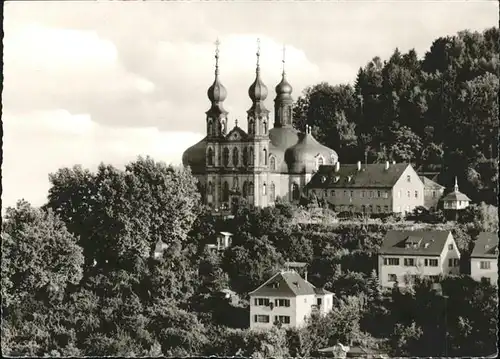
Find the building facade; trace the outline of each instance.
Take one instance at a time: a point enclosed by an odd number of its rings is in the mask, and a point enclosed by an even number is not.
[[[424,185],[424,207],[431,211],[437,210],[440,202],[444,193],[445,187],[430,179],[424,176],[420,176],[421,179]]]
[[[216,211],[223,211],[235,207],[242,199],[255,206],[263,207],[274,204],[277,199],[288,201],[298,201],[303,190],[314,172],[323,164],[335,164],[338,159],[337,152],[320,144],[313,136],[309,127],[302,133],[292,127],[293,109],[292,86],[288,83],[283,66],[282,80],[276,87],[276,96],[274,102],[274,125],[272,129],[270,112],[264,104],[269,92],[261,78],[259,61],[260,51],[257,52],[256,78],[247,91],[252,104],[247,112],[247,133],[236,124],[232,129],[228,131],[228,114],[223,105],[227,92],[219,77],[218,59],[219,55],[217,48],[215,79],[207,94],[212,106],[206,113],[206,137],[183,153],[183,164],[190,167],[193,174],[199,181],[199,186],[204,202]]]
[[[499,243],[498,233],[491,233],[481,232],[474,244],[474,248],[471,257],[471,277],[474,279],[479,281],[485,279],[489,281],[492,285],[497,285],[498,279],[498,241]]]
[[[262,329],[271,328],[278,323],[284,327],[299,327],[305,324],[308,317],[313,313],[325,314],[332,310],[333,304],[333,293],[325,290],[317,288],[310,283],[305,281],[297,272],[293,271],[282,271],[277,273],[258,288],[249,294],[250,298],[250,329]]]
[[[318,172],[313,177],[307,187],[307,193],[326,200],[334,210],[339,212],[348,211],[370,214],[383,213],[408,213],[418,206],[424,206],[424,185],[418,175],[410,164],[401,163],[361,164],[342,164],[338,162],[334,165],[327,165],[321,166]]]
[[[398,286],[403,287],[410,285],[414,282],[415,277],[427,277],[435,279],[443,275],[460,274],[460,254],[452,234],[450,231],[435,230],[420,231],[389,231],[386,235],[380,249],[378,257],[378,271],[380,282],[383,287],[392,287],[397,283]]]

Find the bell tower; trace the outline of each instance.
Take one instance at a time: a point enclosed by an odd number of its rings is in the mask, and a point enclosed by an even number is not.
[[[278,128],[283,127],[292,127],[293,115],[293,99],[291,95],[293,88],[288,82],[286,78],[285,65],[285,47],[283,47],[283,57],[282,61],[283,65],[282,70],[282,79],[280,83],[275,87],[276,92],[275,105],[275,114],[274,127]]]
[[[247,112],[249,144],[249,150],[248,169],[252,174],[253,180],[252,182],[254,187],[253,192],[254,193],[253,204],[257,206],[266,206],[268,202],[267,178],[269,165],[269,115],[270,111],[266,108],[264,102],[268,95],[268,89],[261,79],[260,68],[260,41],[258,38],[257,43],[257,50],[256,77],[248,91],[249,96],[252,101],[251,107]]]

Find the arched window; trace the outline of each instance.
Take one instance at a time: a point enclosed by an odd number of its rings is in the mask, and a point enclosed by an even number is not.
[[[212,195],[213,193],[213,185],[211,181],[209,181],[208,184],[207,189],[207,193],[208,195]]]
[[[276,198],[275,191],[275,184],[272,182],[270,186],[270,197],[271,201],[275,201],[275,196]]]
[[[317,159],[317,168],[318,170],[320,166],[323,165],[324,165],[324,160],[322,156],[319,156]]]
[[[229,150],[226,146],[226,148],[224,148],[223,153],[223,165],[226,167],[230,166],[229,165]]]
[[[207,161],[209,166],[212,166],[214,161],[214,152],[212,148],[209,148],[207,152]]]
[[[273,156],[271,156],[270,159],[270,169],[273,171],[277,170],[276,169],[276,158]]]
[[[249,183],[248,194],[251,196],[255,195],[254,194],[254,187],[253,182],[250,181]]]
[[[268,129],[267,122],[268,121],[264,121],[263,124],[263,133],[266,134],[267,134]]]
[[[267,149],[263,149],[263,161],[261,161],[265,164],[263,165],[267,165],[268,158],[267,153]]]
[[[236,148],[233,148],[233,157],[232,159],[233,163],[233,167],[237,167],[239,162],[239,153],[238,148],[234,147]]]
[[[265,195],[267,194],[267,187],[265,182],[263,185],[262,192],[262,194]]]
[[[245,180],[243,184],[242,193],[243,197],[245,197],[245,199],[248,195],[248,182],[246,181]]]
[[[250,147],[249,150],[249,165],[253,165],[254,163],[254,152],[252,147]]]
[[[213,129],[213,124],[211,119],[209,119],[207,127],[207,133],[209,136],[212,135]]]
[[[228,202],[229,200],[229,186],[227,181],[225,181],[223,187],[223,192],[222,201],[224,202]]]
[[[234,177],[233,180],[233,189],[237,190],[238,188],[239,190],[239,182],[237,177]]]
[[[248,164],[248,149],[249,148],[245,147],[243,149],[243,154],[242,158],[243,162],[243,166],[245,166],[245,168]]]
[[[249,119],[248,126],[248,132],[251,136],[254,132],[254,121],[251,117],[251,119]]]
[[[300,198],[300,193],[298,184],[294,183],[292,185],[292,199],[295,200],[299,200]]]

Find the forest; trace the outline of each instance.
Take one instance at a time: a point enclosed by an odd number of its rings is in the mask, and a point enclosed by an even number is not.
[[[456,220],[435,224],[390,218],[382,219],[335,221],[333,213],[314,204],[299,207],[284,203],[264,209],[241,206],[230,220],[212,215],[202,204],[196,181],[188,169],[174,167],[150,158],[138,158],[121,169],[102,163],[95,172],[78,166],[62,168],[51,174],[48,201],[40,209],[21,199],[15,207],[8,208],[2,222],[2,355],[9,356],[181,356],[310,357],[317,349],[341,343],[376,349],[392,356],[483,356],[496,353],[497,336],[498,290],[488,282],[475,282],[466,274],[467,260],[478,232],[498,230],[498,211],[490,197],[496,191],[497,169],[497,136],[489,136],[487,131],[498,131],[498,28],[480,34],[464,32],[454,37],[436,40],[421,62],[414,52],[394,55],[385,64],[376,59],[359,72],[355,88],[322,84],[309,88],[297,102],[296,125],[308,120],[320,140],[339,150],[339,156],[349,163],[361,156],[371,162],[389,158],[448,169],[443,174],[462,171],[471,187],[475,204]],[[376,253],[387,230],[414,227],[451,229],[462,255],[464,275],[442,278],[440,292],[423,278],[410,290],[380,288],[376,270]],[[335,293],[334,309],[325,317],[312,316],[303,329],[274,328],[268,332],[249,331],[248,293],[281,268],[285,261],[308,262],[308,281]],[[206,246],[220,230],[233,233],[233,245],[221,253],[209,252]],[[232,304],[219,294],[226,288],[235,292],[239,300]],[[161,240],[166,246],[162,257],[154,258],[155,246]]]
[[[365,67],[360,68],[352,86],[348,84],[330,85],[324,82],[307,88],[295,103],[294,116],[294,126],[303,131],[306,124],[312,126],[312,132],[319,141],[338,152],[340,163],[355,163],[359,161],[369,163],[391,161],[412,163],[417,170],[439,173],[439,183],[448,188],[452,187],[455,175],[459,177],[460,187],[475,202],[497,203],[499,109],[498,104],[500,57],[500,32],[498,28],[490,28],[481,33],[477,32],[463,31],[454,36],[441,37],[434,41],[427,53],[420,60],[414,49],[402,54],[397,48],[386,62],[375,56]]]

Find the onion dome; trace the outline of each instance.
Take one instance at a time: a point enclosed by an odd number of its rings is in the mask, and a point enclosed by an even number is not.
[[[289,83],[286,78],[285,65],[285,47],[283,47],[283,57],[282,61],[283,65],[282,72],[282,79],[280,83],[276,86],[275,90],[277,94],[277,99],[291,98],[291,94],[293,90],[292,86]]]
[[[207,144],[206,137],[194,145],[188,148],[183,154],[182,158],[182,162],[185,167],[189,166],[194,174],[198,173],[202,173],[205,171],[206,161],[207,155],[206,154]]]
[[[256,54],[257,56],[256,79],[249,88],[248,92],[249,96],[254,103],[264,101],[267,97],[268,93],[268,89],[261,79],[260,74],[260,67],[259,63],[260,55],[260,46]]]
[[[226,112],[223,108],[222,103],[227,97],[227,90],[222,84],[219,79],[219,69],[218,65],[219,53],[219,42],[217,39],[216,44],[216,50],[215,57],[216,61],[215,70],[215,78],[213,83],[207,91],[207,95],[212,104],[212,108],[217,106],[222,112]]]
[[[308,127],[305,133],[297,144],[289,148],[285,153],[285,160],[288,166],[289,172],[294,174],[303,173],[310,173],[316,171],[319,164],[330,165],[335,164],[338,160],[338,156],[335,151],[321,144],[312,136],[310,128]]]

